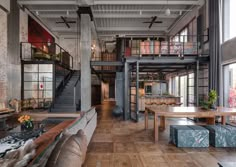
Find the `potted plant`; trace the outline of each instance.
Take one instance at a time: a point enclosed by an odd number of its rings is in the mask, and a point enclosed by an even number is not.
[[[216,109],[216,105],[217,97],[218,96],[216,91],[215,90],[211,90],[209,93],[207,101],[205,101],[201,102],[201,106],[202,108],[207,110],[210,109]]]
[[[216,105],[217,97],[218,96],[216,91],[215,90],[211,90],[209,93],[209,99],[208,97],[209,107],[211,109],[216,109]]]
[[[18,120],[21,124],[21,130],[26,131],[28,131],[33,130],[34,126],[32,119],[29,115],[23,115],[19,117]]]

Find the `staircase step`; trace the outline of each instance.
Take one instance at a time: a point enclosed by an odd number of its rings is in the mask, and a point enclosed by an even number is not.
[[[66,109],[65,108],[69,109],[73,109],[76,107],[70,104],[54,104],[54,107],[52,108],[62,108]]]
[[[64,87],[61,93],[56,99],[54,105],[54,107],[50,110],[53,112],[74,112],[76,111],[76,107],[72,104],[74,104],[74,86],[76,82],[77,82],[80,77],[80,71],[75,71]],[[59,77],[55,79],[57,80],[56,85],[59,85],[60,81],[62,81],[63,77],[62,79],[59,75]],[[79,80],[79,82],[78,85],[80,82]]]
[[[63,103],[63,101],[69,102],[74,100],[75,99],[71,97],[67,97],[64,96],[60,97],[59,97],[55,100],[58,101],[59,101]]]
[[[62,98],[60,99],[56,99],[55,103],[60,104],[71,104],[72,105],[74,101],[73,99],[66,99]]]
[[[74,98],[74,95],[72,93],[71,95],[65,94],[62,93],[59,97],[60,98],[70,98],[68,99],[73,98]]]
[[[58,108],[60,109],[54,108],[53,109],[52,107],[51,112],[57,112],[61,113],[59,112],[63,113],[67,112],[65,113],[71,113],[69,112],[73,113],[76,112],[76,108],[75,110],[65,109]]]

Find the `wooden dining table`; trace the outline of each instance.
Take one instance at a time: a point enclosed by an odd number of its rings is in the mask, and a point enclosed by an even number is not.
[[[236,108],[217,107],[215,110],[210,110],[212,109],[206,110],[199,107],[180,107],[160,106],[148,106],[146,107],[145,108],[145,129],[148,129],[148,113],[153,113],[154,115],[154,141],[158,143],[159,127],[159,117],[160,119],[160,128],[164,130],[165,128],[165,118],[170,118],[168,117],[175,118],[206,118],[207,122],[207,124],[212,125],[214,125],[216,116],[220,116],[221,118],[221,122],[224,126],[226,123],[226,118],[229,116],[236,116]]]

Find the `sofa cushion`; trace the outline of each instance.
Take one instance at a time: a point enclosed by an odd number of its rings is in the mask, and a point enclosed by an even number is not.
[[[77,130],[83,129],[85,128],[87,124],[87,120],[85,114],[81,114],[81,116],[79,117],[70,125],[69,126],[66,130],[70,133],[73,134],[75,134],[79,131]]]
[[[55,148],[50,156],[46,165],[46,167],[65,167],[70,166],[77,167],[81,167],[85,159],[85,157],[87,149],[87,140],[83,130],[79,130],[78,133],[69,137],[62,138],[57,144]]]
[[[95,113],[96,113],[95,108],[92,108],[86,112],[86,117],[87,121],[89,121],[94,117]]]
[[[84,130],[85,133],[87,138],[88,144],[89,144],[93,134],[96,128],[97,124],[97,113],[95,113],[91,120],[90,120]]]
[[[36,155],[33,160],[30,164],[29,166],[30,166],[39,167],[37,166],[43,167],[46,163],[47,160],[55,146],[61,137],[65,135],[63,134],[62,136],[62,129],[64,129],[70,125],[73,121],[69,120],[68,121],[64,121],[61,123],[50,129],[50,130],[43,134],[41,136],[34,140],[35,144],[38,146],[36,150]]]

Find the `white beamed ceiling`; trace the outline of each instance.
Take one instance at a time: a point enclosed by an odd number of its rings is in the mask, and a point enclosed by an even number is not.
[[[77,20],[77,14],[76,12],[79,6],[83,6],[87,5],[91,6],[94,18],[94,22],[99,39],[107,39],[116,35],[124,36],[125,35],[150,35],[165,34],[176,21],[183,15],[192,10],[192,8],[198,5],[202,5],[205,0],[167,0],[144,0],[18,0],[18,3],[22,6],[24,6],[37,16],[51,31],[55,33],[59,36],[73,37],[77,32],[77,24],[70,24],[71,28],[67,28],[65,24],[55,24],[59,21],[62,21],[60,17],[61,16],[67,17],[68,20]],[[156,19],[164,22],[160,24],[154,24],[152,28],[148,29],[149,24],[142,23],[145,21],[150,21],[152,16],[156,16],[159,18]],[[165,11],[168,7],[171,11],[171,16],[165,16]]]

